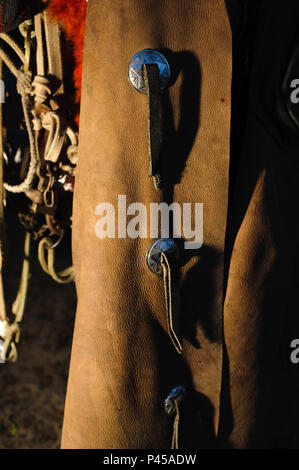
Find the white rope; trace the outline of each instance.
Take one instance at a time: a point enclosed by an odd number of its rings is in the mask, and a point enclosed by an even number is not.
[[[36,75],[32,83],[34,97],[37,104],[40,104],[45,102],[51,94],[51,90],[50,85],[48,78],[44,77],[45,76]]]
[[[25,180],[21,184],[17,185],[10,185],[4,182],[4,187],[8,192],[17,193],[21,193],[30,189],[33,180],[35,175],[37,163],[37,152],[32,121],[30,117],[30,114],[32,106],[31,104],[32,78],[31,72],[26,72],[18,71],[17,76],[17,90],[21,97],[22,104],[26,126],[28,134],[30,149],[30,162],[28,171]]]
[[[25,55],[21,49],[20,47],[9,34],[5,33],[1,33],[0,35],[0,39],[4,40],[14,51],[19,57],[24,64],[25,61]]]

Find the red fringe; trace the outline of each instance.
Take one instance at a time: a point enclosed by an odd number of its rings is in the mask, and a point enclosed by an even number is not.
[[[73,81],[76,91],[75,104],[79,105],[81,96],[82,63],[83,56],[84,36],[86,16],[87,4],[86,0],[50,0],[48,10],[51,16],[57,21],[61,23],[66,35],[66,39],[72,43],[72,48],[74,57],[75,65],[73,73]],[[79,121],[79,113],[75,119],[78,125]]]

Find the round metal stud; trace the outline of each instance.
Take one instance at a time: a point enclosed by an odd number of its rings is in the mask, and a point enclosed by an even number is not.
[[[173,239],[169,238],[161,238],[163,239],[156,240],[153,244],[149,249],[146,258],[147,264],[151,271],[156,274],[162,276],[163,271],[160,260],[160,254],[163,252],[167,252],[175,257],[178,262],[179,256],[179,249],[177,245]]]
[[[165,410],[168,415],[172,415],[175,413],[176,409],[175,402],[177,401],[178,405],[182,401],[184,396],[186,392],[186,387],[182,385],[178,385],[172,389],[165,400],[164,399],[164,404]]]
[[[169,81],[170,77],[170,68],[168,63],[166,59],[162,54],[157,51],[153,49],[144,49],[135,54],[132,58],[129,64],[128,69],[128,74],[129,80],[135,89],[140,92],[146,94],[146,87],[144,78],[143,65],[146,64],[157,64],[159,69],[161,89],[164,89],[167,85]]]

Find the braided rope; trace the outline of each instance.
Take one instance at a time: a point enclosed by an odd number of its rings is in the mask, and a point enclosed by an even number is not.
[[[0,33],[0,39],[4,40],[14,51],[19,57],[24,64],[25,61],[25,55],[21,49],[20,47],[9,34],[5,33]]]

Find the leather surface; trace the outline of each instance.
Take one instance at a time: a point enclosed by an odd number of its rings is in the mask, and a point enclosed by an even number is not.
[[[281,0],[249,2],[254,12],[251,37],[242,46],[242,26],[233,43],[224,1],[126,0],[90,0],[89,5],[85,49],[79,166],[75,192],[73,249],[79,303],[76,321],[66,405],[62,444],[63,448],[170,448],[172,421],[164,412],[163,400],[174,385],[183,384],[189,389],[181,415],[179,436],[181,448],[227,447],[240,448],[298,447],[299,381],[296,366],[290,362],[290,341],[299,335],[298,298],[298,274],[299,132],[288,109],[288,84],[295,78],[299,27],[299,3],[289,0],[288,7]],[[151,239],[98,240],[95,236],[95,208],[101,201],[116,204],[118,194],[126,194],[129,202],[204,202],[204,243],[199,256],[186,262],[183,268],[180,288],[183,347],[181,358],[175,351],[167,334],[167,323],[162,281],[146,268],[145,257]],[[147,121],[146,97],[135,92],[127,80],[127,64],[134,53],[146,47],[163,48],[174,71],[172,85],[163,100],[164,116],[163,175],[169,183],[163,194],[157,194],[148,178]],[[243,14],[231,15],[233,30]],[[235,75],[232,83],[232,54],[233,50]],[[232,154],[229,185],[229,166],[230,150]],[[231,84],[234,108],[231,114]],[[230,204],[227,218],[228,190]],[[247,69],[249,79],[243,81]]]
[[[227,215],[230,139],[231,89],[232,58],[231,31],[224,0],[143,0],[89,0],[88,7],[83,70],[82,102],[80,130],[80,161],[77,170],[73,222],[73,247],[78,303],[66,403],[62,443],[63,448],[170,448],[173,419],[164,412],[163,400],[176,384],[185,384],[189,390],[180,424],[180,446],[187,448],[214,447],[218,423],[222,368],[222,328],[224,249]],[[204,203],[204,244],[198,256],[186,261],[182,269],[181,284],[181,308],[183,347],[182,357],[177,354],[167,333],[167,319],[162,281],[147,268],[144,258],[153,239],[98,239],[94,233],[98,218],[94,213],[99,202],[110,202],[117,208],[117,196],[126,194],[128,204],[138,201],[148,206],[152,202]],[[127,80],[127,67],[132,55],[145,48],[162,49],[169,61],[173,74],[171,86],[163,95],[164,137],[162,149],[162,176],[167,185],[162,193],[156,193],[148,173],[147,106],[145,96],[135,91]]]
[[[289,82],[296,77],[294,65],[294,51],[298,44],[299,16],[299,3],[291,0],[287,3],[277,0],[270,2],[260,1],[255,24],[256,36],[250,47],[249,61],[250,69],[248,114],[243,149],[240,153],[228,222],[227,243],[228,274],[224,313],[224,356],[221,413],[219,439],[224,446],[243,448],[298,448],[299,442],[297,427],[299,414],[298,403],[298,369],[290,360],[290,342],[299,334],[298,315],[298,221],[297,214],[299,198],[299,171],[298,160],[299,134],[287,109],[288,100],[283,86],[287,72]]]

